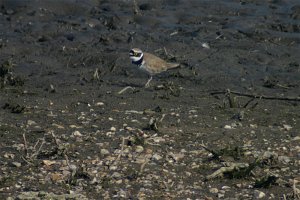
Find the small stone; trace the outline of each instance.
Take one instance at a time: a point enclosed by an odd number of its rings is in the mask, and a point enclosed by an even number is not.
[[[210,187],[209,192],[215,194],[219,192],[220,191],[216,188],[211,188]]]
[[[57,161],[46,160],[44,160],[42,161],[44,165],[49,166],[57,163],[55,162]]]
[[[258,127],[257,124],[250,124],[250,128],[257,128]]]
[[[71,134],[76,137],[81,137],[82,135],[79,131],[75,131]]]
[[[229,125],[225,125],[224,128],[227,129],[231,129],[233,128]]]
[[[227,186],[222,186],[222,190],[228,190],[232,187]]]
[[[28,120],[27,123],[27,125],[32,126],[32,125],[36,125],[37,123],[36,122],[32,120]]]
[[[267,151],[265,152],[264,153],[262,157],[264,158],[262,159],[277,159],[278,158],[278,154],[274,152]]]
[[[115,127],[111,127],[110,130],[110,131],[115,132],[116,132],[116,128]]]
[[[114,172],[111,176],[111,177],[116,178],[120,178],[122,175],[118,172]]]
[[[158,154],[154,154],[152,157],[153,159],[159,161],[157,160],[163,159],[161,158],[163,157]]]
[[[254,193],[254,198],[257,199],[261,199],[265,197],[266,196],[265,193],[257,190],[255,190]]]
[[[12,162],[12,163],[14,166],[19,168],[20,166],[21,168],[21,163],[17,162]]]
[[[102,102],[98,102],[94,105],[97,106],[104,106],[104,103]]]
[[[101,155],[108,155],[110,152],[106,149],[101,149],[100,151]]]
[[[144,151],[144,148],[142,146],[138,145],[138,147],[137,145],[135,151],[138,153],[140,153]]]
[[[292,126],[290,125],[284,124],[283,127],[286,131],[288,131],[292,129]]]
[[[292,141],[295,141],[300,140],[300,136],[297,136],[293,138]]]
[[[283,163],[287,164],[292,161],[291,160],[288,156],[278,156],[278,161]]]
[[[208,43],[204,42],[203,44],[202,42],[202,47],[208,49],[210,49],[210,47]]]

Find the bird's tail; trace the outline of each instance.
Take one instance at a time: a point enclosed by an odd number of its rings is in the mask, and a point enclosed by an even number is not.
[[[181,65],[178,63],[167,63],[167,68],[170,69],[179,67]]]

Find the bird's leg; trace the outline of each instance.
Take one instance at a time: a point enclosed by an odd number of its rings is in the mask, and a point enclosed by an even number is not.
[[[145,88],[148,88],[150,85],[151,79],[152,81],[152,76],[150,76],[150,77],[145,85]]]

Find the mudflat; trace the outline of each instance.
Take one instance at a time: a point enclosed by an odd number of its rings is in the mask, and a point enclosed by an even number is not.
[[[229,0],[174,0],[170,1],[114,0],[63,0],[59,1],[25,0],[1,0],[0,8],[0,199],[69,199],[245,199],[299,199],[300,193],[300,38],[300,4],[298,0],[247,0],[243,1]],[[180,67],[155,76],[149,88],[143,88],[149,76],[130,63],[129,52],[134,46],[170,62],[181,63]]]

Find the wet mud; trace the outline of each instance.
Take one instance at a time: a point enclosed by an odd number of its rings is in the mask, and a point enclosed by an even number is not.
[[[130,199],[256,199],[297,199],[300,195],[300,123],[300,4],[298,0],[271,0],[267,1],[251,0],[238,1],[232,0],[179,0],[165,1],[91,0],[35,1],[1,0],[0,6],[0,197],[5,199],[9,197],[20,199],[32,197],[90,199],[119,198]],[[181,63],[180,67],[155,76],[149,88],[143,87],[149,76],[130,63],[129,50],[135,47],[154,54],[167,61]]]

